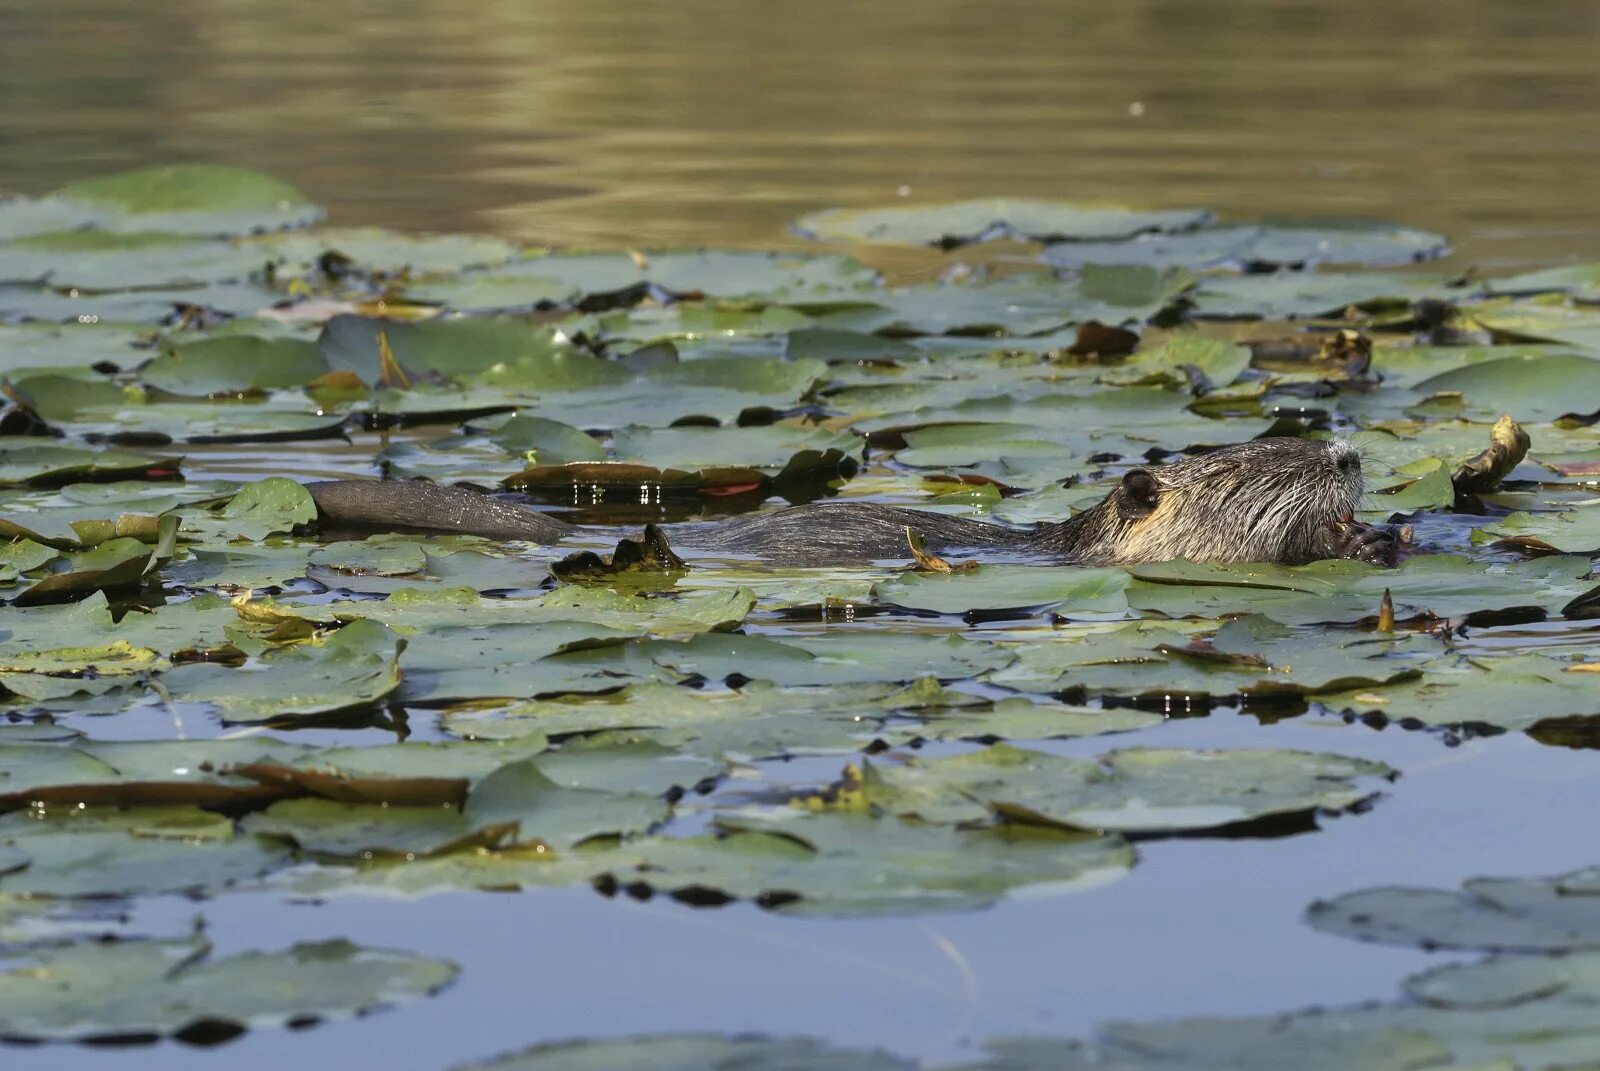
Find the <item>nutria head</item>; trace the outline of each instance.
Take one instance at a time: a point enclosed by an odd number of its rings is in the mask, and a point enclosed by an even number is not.
[[[1266,561],[1301,563],[1328,556],[1329,536],[1357,509],[1363,490],[1360,454],[1349,442],[1267,437],[1165,465],[1131,470],[1101,503],[1053,532],[1073,558],[1116,564],[1182,559],[1209,562]]]

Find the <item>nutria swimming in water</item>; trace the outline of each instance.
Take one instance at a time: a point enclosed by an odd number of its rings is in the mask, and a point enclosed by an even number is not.
[[[821,566],[910,559],[906,528],[921,536],[931,554],[992,550],[1036,555],[1082,565],[1114,565],[1182,559],[1200,562],[1265,561],[1292,564],[1342,557],[1392,565],[1397,546],[1393,534],[1350,520],[1363,492],[1360,456],[1349,443],[1277,437],[1251,441],[1166,465],[1130,470],[1101,503],[1065,521],[1023,529],[872,503],[820,503],[796,506],[674,533],[674,541],[685,549],[745,555],[790,565]],[[410,528],[552,543],[589,530],[470,490],[422,482],[334,481],[307,485],[324,523],[379,529]]]

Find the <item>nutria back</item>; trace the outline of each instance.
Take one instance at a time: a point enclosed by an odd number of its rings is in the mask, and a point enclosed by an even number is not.
[[[1090,510],[1066,521],[1023,530],[915,510],[873,504],[835,503],[793,507],[676,536],[679,547],[747,555],[795,565],[843,565],[910,558],[906,528],[922,536],[931,552],[942,555],[989,551],[1019,551],[1084,565],[1129,564],[1180,559],[1201,562],[1268,561],[1295,564],[1342,555],[1339,521],[1356,510],[1363,490],[1359,453],[1347,443],[1268,437],[1166,465],[1129,471],[1116,489]]]

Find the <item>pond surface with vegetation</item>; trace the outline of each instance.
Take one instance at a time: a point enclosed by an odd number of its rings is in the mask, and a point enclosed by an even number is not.
[[[1595,14],[1585,5],[1464,5],[1450,22],[1414,5],[966,5],[506,4],[299,14],[253,4],[137,7],[13,4],[0,26],[0,778],[0,1037],[7,1066],[88,1069],[376,1065],[397,1068],[1559,1068],[1600,1060],[1600,848],[1591,832],[1600,730],[1600,292]],[[1021,526],[1070,516],[1142,466],[1263,435],[1350,436],[1364,453],[1363,522],[1408,527],[1398,567],[1159,564],[1087,569],[1022,558],[801,570],[702,555],[619,568],[617,539],[825,497],[912,505]],[[386,475],[501,487],[612,536],[558,548],[454,536],[320,532],[305,479]],[[1494,487],[1459,478],[1508,414],[1532,443]]]

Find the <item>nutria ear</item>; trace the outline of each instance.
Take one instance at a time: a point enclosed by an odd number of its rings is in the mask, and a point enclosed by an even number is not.
[[[1155,511],[1158,504],[1159,490],[1156,480],[1146,469],[1134,469],[1125,474],[1120,486],[1113,494],[1118,513],[1127,519],[1136,520],[1146,517]]]

